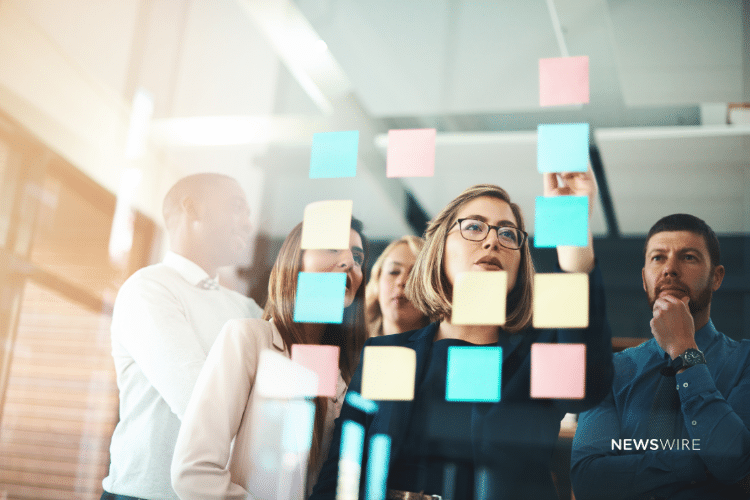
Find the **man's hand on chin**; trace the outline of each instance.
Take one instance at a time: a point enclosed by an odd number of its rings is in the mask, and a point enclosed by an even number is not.
[[[695,340],[695,327],[694,320],[688,308],[689,297],[677,298],[671,295],[664,295],[655,301],[653,309],[653,317],[650,323],[652,333],[659,346],[674,359],[690,348],[698,349]]]

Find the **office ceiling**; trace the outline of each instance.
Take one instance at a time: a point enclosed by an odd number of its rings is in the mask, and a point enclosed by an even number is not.
[[[183,174],[206,170],[222,171],[239,178],[251,196],[257,225],[273,237],[281,237],[301,219],[305,204],[315,200],[349,198],[372,238],[391,239],[410,231],[404,209],[408,191],[431,217],[466,186],[487,181],[504,186],[522,207],[533,232],[534,198],[542,193],[541,175],[536,172],[536,126],[540,123],[588,122],[592,128],[592,143],[599,149],[614,216],[623,235],[642,234],[660,215],[685,210],[705,218],[719,233],[750,233],[750,126],[707,125],[705,104],[750,101],[750,68],[747,0],[535,0],[492,2],[461,0],[217,0],[210,2],[183,0],[121,0],[106,2],[39,0],[5,0],[14,3],[91,79],[129,102],[136,88],[146,88],[155,99],[151,143],[173,166],[170,182]],[[542,109],[538,102],[538,59],[565,54],[590,57],[591,101],[586,105]],[[438,128],[434,178],[385,179],[385,134],[389,128]],[[361,130],[358,171],[355,179],[312,180],[307,177],[312,132],[350,129]],[[596,209],[590,225],[597,235],[609,234],[602,205]]]

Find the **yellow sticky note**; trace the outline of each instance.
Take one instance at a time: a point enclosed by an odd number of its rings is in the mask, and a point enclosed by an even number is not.
[[[353,200],[328,200],[308,204],[304,211],[304,215],[301,242],[301,249],[348,249],[349,245]]]
[[[363,365],[361,397],[371,400],[412,400],[414,396],[415,375],[416,367],[416,352],[408,348],[396,346],[365,346],[363,353]]]
[[[536,274],[535,278],[533,304],[533,326],[537,328],[584,328],[588,326],[589,313],[588,275],[584,273],[555,273],[553,274]]]
[[[452,315],[451,322],[458,325],[501,325],[505,324],[507,284],[507,273],[503,271],[491,271],[487,272],[467,272],[458,274],[453,289]]]

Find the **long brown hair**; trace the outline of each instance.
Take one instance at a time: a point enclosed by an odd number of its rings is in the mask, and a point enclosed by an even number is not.
[[[480,184],[468,188],[446,206],[430,223],[425,232],[425,246],[418,255],[406,286],[406,295],[417,308],[430,317],[432,321],[442,321],[451,317],[452,307],[452,287],[443,269],[446,237],[449,229],[455,224],[459,210],[467,203],[479,197],[488,197],[497,198],[509,204],[519,229],[525,230],[525,224],[520,207],[512,202],[507,192],[498,186],[489,184]],[[508,294],[506,322],[503,329],[514,334],[524,329],[531,323],[534,269],[527,238],[520,250],[521,254],[517,281],[512,291]]]
[[[303,251],[301,245],[302,222],[292,229],[282,245],[269,277],[268,296],[262,319],[272,319],[284,342],[286,349],[290,351],[293,344],[308,344],[312,343],[305,337],[304,329],[300,324],[294,322],[294,309],[297,287],[297,277],[302,268]],[[327,324],[320,344],[338,346],[340,350],[339,367],[343,378],[348,385],[359,361],[359,357],[367,337],[364,312],[367,254],[367,241],[362,232],[362,222],[352,217],[351,228],[358,233],[362,240],[365,257],[362,267],[363,280],[355,295],[353,303],[344,310],[344,317],[341,324]],[[314,470],[320,460],[321,442],[325,426],[326,398],[318,397],[315,400],[316,411],[310,455],[309,470]]]

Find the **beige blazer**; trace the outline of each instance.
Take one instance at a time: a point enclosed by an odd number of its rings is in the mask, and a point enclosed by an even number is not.
[[[254,394],[254,382],[261,350],[268,349],[290,357],[279,332],[272,322],[253,319],[236,319],[227,322],[209,353],[185,412],[175,449],[171,470],[173,488],[182,500],[264,499],[276,491],[276,481],[263,487],[267,479],[259,480],[260,468],[251,446],[251,421],[253,406],[257,398]],[[346,385],[339,374],[337,397],[328,399],[325,431],[323,437],[320,464],[327,454],[333,429],[333,420],[339,415],[346,391]],[[308,471],[305,490],[309,494],[320,470]],[[302,485],[298,492],[292,493],[291,498],[302,497]]]

